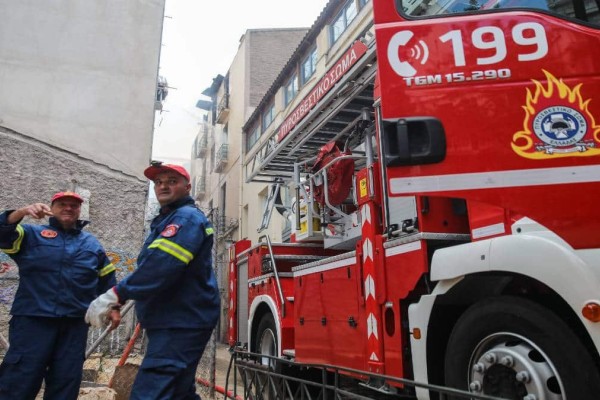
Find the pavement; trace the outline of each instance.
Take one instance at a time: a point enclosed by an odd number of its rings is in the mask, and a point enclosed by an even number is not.
[[[217,390],[215,390],[215,399],[225,399],[225,396],[221,393],[219,391],[223,392],[226,386],[227,371],[230,363],[231,355],[229,351],[229,346],[225,344],[217,343],[216,354],[215,379],[215,385]],[[228,391],[233,392],[233,366],[229,378],[229,383],[227,386]],[[206,388],[199,388],[199,393],[205,399],[210,397],[204,395],[209,392]],[[238,379],[238,388],[237,386],[238,393],[242,391],[241,381],[240,383]]]
[[[126,400],[137,371],[137,367],[142,362],[142,356],[131,355],[123,367],[117,367],[119,358],[106,358],[98,354],[92,354],[86,361],[84,365],[84,375],[78,400]],[[214,400],[224,400],[225,396],[219,392],[224,392],[226,384],[227,370],[229,366],[230,358],[229,345],[216,343],[215,383]],[[213,399],[211,389],[201,384],[197,384],[197,393],[205,400]],[[201,369],[205,366],[200,363],[198,371],[198,377],[208,376],[208,372]],[[233,393],[233,371],[231,371],[228,390]],[[37,400],[43,399],[43,388],[35,399]],[[242,385],[238,380],[238,393],[242,392]],[[112,389],[107,386],[112,379]]]

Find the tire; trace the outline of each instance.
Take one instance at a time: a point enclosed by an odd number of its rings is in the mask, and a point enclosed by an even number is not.
[[[593,357],[565,322],[547,309],[529,300],[506,296],[486,299],[470,307],[458,320],[450,336],[445,357],[445,377],[447,386],[477,393],[509,399],[597,400],[600,393],[600,376]]]
[[[273,317],[270,313],[266,313],[261,319],[258,325],[255,346],[255,352],[262,355],[266,355],[274,357],[278,357],[278,351],[277,332],[275,322]],[[261,358],[261,365],[269,365],[273,368],[276,364],[274,359],[266,357]]]
[[[257,329],[257,334],[254,348],[256,353],[273,357],[278,356],[277,345],[277,332],[275,322],[271,313],[267,313],[261,317]],[[255,393],[254,394],[256,398],[266,400],[281,398],[278,394],[276,389],[280,387],[280,378],[270,376],[259,373],[255,376],[256,382],[254,386]],[[271,371],[280,372],[280,366],[276,359],[265,357],[260,357],[260,363]]]

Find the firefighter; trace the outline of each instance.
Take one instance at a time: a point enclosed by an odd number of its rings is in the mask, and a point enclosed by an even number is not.
[[[59,192],[52,197],[51,204],[35,203],[16,210],[9,210],[0,214],[0,249],[15,261],[19,269],[19,285],[12,305],[9,332],[10,346],[0,367],[0,399],[20,400],[34,399],[45,380],[44,400],[74,400],[78,397],[84,363],[88,329],[83,317],[91,301],[116,283],[115,269],[98,240],[91,234],[82,230],[87,223],[79,219],[83,199],[75,192]],[[40,220],[50,215],[49,223],[45,225],[19,224],[25,216]],[[112,311],[109,315],[113,330],[120,323],[120,314]]]
[[[170,399],[187,400],[201,398],[196,394],[195,379],[196,369],[205,347],[218,320],[220,307],[220,296],[212,265],[213,228],[205,216],[196,206],[190,194],[190,176],[182,166],[154,162],[144,172],[145,176],[154,183],[154,190],[161,207],[159,215],[151,222],[151,231],[142,248],[137,260],[137,269],[92,303],[86,315],[86,320],[94,326],[104,326],[107,322],[106,318],[112,306],[123,304],[126,300],[135,300],[137,317],[148,338],[147,350],[133,385],[130,400]]]

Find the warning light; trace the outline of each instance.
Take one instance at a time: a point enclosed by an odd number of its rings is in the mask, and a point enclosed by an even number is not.
[[[595,302],[589,302],[583,307],[582,311],[582,315],[587,319],[592,322],[600,322],[600,304],[599,304]]]
[[[418,340],[421,339],[421,332],[419,328],[414,328],[411,333],[414,339]]]

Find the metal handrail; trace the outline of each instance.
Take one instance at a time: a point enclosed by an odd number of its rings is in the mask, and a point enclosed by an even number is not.
[[[275,278],[279,294],[282,307],[281,309],[282,317],[285,317],[285,301],[278,272],[273,254],[271,242],[269,235],[265,235],[269,252],[269,254],[273,268],[273,271]]]
[[[329,200],[329,196],[327,174],[327,168],[341,160],[348,159],[353,159],[357,160],[366,159],[366,156],[358,156],[351,154],[347,154],[345,155],[339,156],[333,159],[315,173],[311,175],[311,178],[320,174],[322,175],[323,179],[323,190],[325,202],[328,207],[339,215],[345,218],[351,218],[350,215],[345,213],[340,209],[331,204]]]
[[[91,346],[86,350],[85,355],[85,359],[87,359],[100,344],[105,338],[113,329],[111,329],[111,325],[108,325],[101,334],[95,342],[91,344]],[[135,302],[130,300],[121,310],[121,317],[125,316],[133,307]]]

